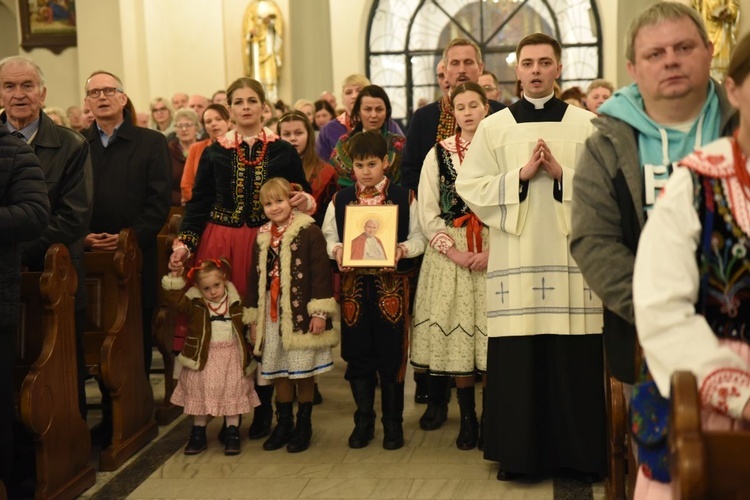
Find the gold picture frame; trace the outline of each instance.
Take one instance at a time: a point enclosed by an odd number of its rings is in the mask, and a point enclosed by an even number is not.
[[[344,267],[396,267],[396,256],[398,217],[398,205],[378,205],[374,206],[360,205],[348,205],[345,212],[343,238],[343,256],[342,263]]]
[[[60,0],[52,1],[30,0],[19,0],[19,13],[22,36],[21,46],[28,51],[37,48],[46,48],[56,54],[60,54],[66,47],[73,47],[77,45],[77,34],[75,0]]]

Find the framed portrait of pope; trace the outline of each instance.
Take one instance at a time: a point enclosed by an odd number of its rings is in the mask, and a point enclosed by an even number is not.
[[[398,205],[378,205],[374,206],[358,205],[348,205],[346,209],[344,220],[343,243],[343,267],[395,267],[395,261],[397,241],[398,211]]]

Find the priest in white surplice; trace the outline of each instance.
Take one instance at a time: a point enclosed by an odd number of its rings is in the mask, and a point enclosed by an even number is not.
[[[523,99],[481,122],[456,182],[457,192],[490,229],[490,259],[487,275],[488,350],[485,439],[484,458],[500,462],[499,480],[510,480],[525,475],[565,474],[588,483],[605,476],[605,428],[602,349],[602,304],[587,286],[569,252],[570,206],[574,169],[587,137],[593,132],[592,113],[555,99],[553,86],[562,69],[560,44],[552,38],[538,33],[526,37],[518,44],[516,73],[523,87]]]

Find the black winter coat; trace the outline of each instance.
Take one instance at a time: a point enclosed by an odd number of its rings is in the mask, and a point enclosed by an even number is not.
[[[68,249],[79,279],[76,300],[76,308],[85,308],[85,284],[83,260],[83,239],[87,232],[91,211],[93,192],[92,169],[88,143],[82,135],[66,127],[57,125],[42,111],[40,115],[40,123],[38,131],[30,144],[39,160],[46,182],[50,206],[50,217],[47,227],[39,239],[27,242],[22,245],[22,263],[32,271],[42,271],[47,250],[54,243],[64,244]],[[4,112],[0,118],[5,123],[7,118]]]
[[[4,124],[0,124],[0,334],[16,335],[20,295],[20,243],[38,238],[47,226],[49,214],[49,201],[42,171],[37,158],[29,146],[19,139],[11,135]]]

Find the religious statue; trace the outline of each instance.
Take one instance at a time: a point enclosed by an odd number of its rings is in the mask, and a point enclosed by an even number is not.
[[[246,8],[243,20],[243,42],[244,68],[245,74],[259,81],[264,87],[267,99],[273,102],[278,98],[279,72],[282,65],[283,22],[281,10],[273,0],[254,0]]]
[[[711,68],[711,76],[719,81],[723,81],[732,51],[736,43],[736,36],[739,19],[739,0],[692,0],[693,6],[700,14],[704,20],[709,38],[714,46],[714,53]]]

